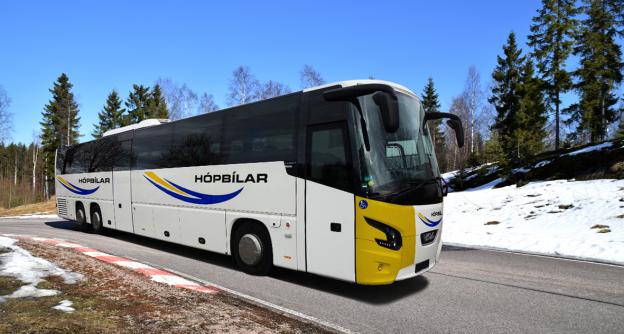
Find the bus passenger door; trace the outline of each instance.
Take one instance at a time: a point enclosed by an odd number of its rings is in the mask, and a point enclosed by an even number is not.
[[[119,152],[115,158],[113,170],[113,201],[115,217],[115,229],[132,233],[134,232],[132,219],[131,204],[131,172],[130,168],[131,158],[131,140],[119,141]]]
[[[306,251],[307,271],[313,273],[349,281],[355,281],[355,244],[354,221],[354,195],[346,190],[350,189],[352,166],[349,151],[346,121],[308,127],[306,149],[307,155],[306,188]]]

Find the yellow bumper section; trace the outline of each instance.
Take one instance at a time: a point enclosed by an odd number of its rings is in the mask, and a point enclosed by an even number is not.
[[[416,236],[415,212],[413,206],[396,205],[363,198],[356,196],[355,201],[356,214],[355,243],[356,273],[356,283],[366,285],[378,285],[389,284],[394,282],[400,269],[411,265],[415,262]],[[402,247],[398,250],[394,250],[380,246],[374,239],[386,240],[386,236],[382,231],[371,226],[365,221],[365,217],[389,226],[399,231],[402,238]]]

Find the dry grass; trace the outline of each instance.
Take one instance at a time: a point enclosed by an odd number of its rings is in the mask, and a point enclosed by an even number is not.
[[[52,278],[41,283],[38,287],[59,290],[63,293],[57,296],[34,299],[14,299],[0,304],[0,333],[16,333],[20,332],[37,333],[165,333],[229,332],[234,333],[309,333],[328,332],[322,328],[274,312],[225,293],[211,295],[188,290],[178,289],[152,281],[140,274],[82,255],[71,250],[22,239],[18,244],[36,256],[48,259],[65,269],[84,274],[86,279],[74,285],[64,284],[61,280]],[[76,311],[70,314],[51,309],[62,299],[71,300]]]
[[[42,202],[23,205],[19,206],[9,209],[4,208],[0,208],[0,217],[13,216],[29,214],[38,213],[43,213],[52,214],[56,212],[56,208],[55,197],[53,197],[48,201]]]

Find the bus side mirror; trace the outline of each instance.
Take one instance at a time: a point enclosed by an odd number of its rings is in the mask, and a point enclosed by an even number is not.
[[[426,112],[424,116],[423,123],[423,128],[427,121],[431,120],[447,118],[450,119],[445,123],[455,131],[457,143],[460,148],[464,146],[464,131],[461,119],[457,115],[449,113],[437,112]]]
[[[464,146],[464,131],[461,120],[459,120],[451,119],[447,121],[447,125],[453,129],[455,131],[457,143],[460,148]]]
[[[397,131],[399,127],[399,114],[398,101],[396,95],[392,94],[392,95],[381,91],[374,94],[373,97],[374,102],[379,106],[381,115],[386,132],[393,133]]]

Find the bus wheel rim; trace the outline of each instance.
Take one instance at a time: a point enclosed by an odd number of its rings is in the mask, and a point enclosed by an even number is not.
[[[262,244],[260,240],[256,235],[252,234],[246,234],[241,237],[239,242],[238,249],[239,256],[243,263],[247,265],[254,265],[260,262],[262,258]]]

